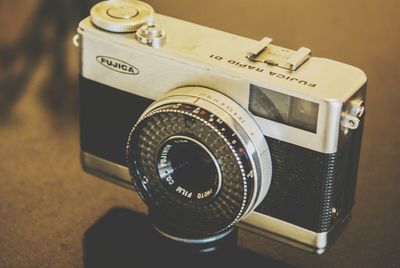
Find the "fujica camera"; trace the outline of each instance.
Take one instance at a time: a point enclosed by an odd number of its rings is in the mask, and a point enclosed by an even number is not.
[[[139,1],[125,0],[99,2],[92,9],[89,17],[80,22],[77,35],[74,40],[80,51],[80,128],[82,165],[86,171],[137,191],[159,220],[155,225],[157,231],[170,238],[189,243],[199,243],[216,240],[225,236],[236,226],[306,250],[322,253],[342,231],[349,218],[354,199],[363,125],[366,88],[366,76],[362,71],[352,66],[324,58],[311,57],[311,51],[304,47],[293,50],[274,45],[271,39],[254,40],[155,13],[151,6]]]

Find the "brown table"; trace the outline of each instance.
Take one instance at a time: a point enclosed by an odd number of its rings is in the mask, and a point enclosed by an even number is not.
[[[77,63],[77,52],[70,41],[79,16],[84,13],[85,7],[78,8],[79,1],[48,1],[39,8],[38,1],[0,1],[0,224],[0,267],[83,267],[87,252],[84,234],[118,207],[146,213],[146,209],[137,194],[105,182],[83,172],[79,163]],[[361,68],[367,73],[369,80],[367,118],[360,165],[356,202],[353,212],[353,218],[345,232],[328,252],[321,256],[313,255],[249,234],[242,234],[238,237],[242,243],[269,257],[266,261],[270,266],[291,264],[297,266],[328,267],[400,267],[400,179],[400,130],[399,107],[400,61],[399,2],[394,0],[375,1],[255,1],[181,1],[165,0],[161,1],[148,1],[158,12],[256,39],[266,36],[273,37],[276,44],[295,49],[301,46],[310,47],[315,55],[339,60]],[[35,17],[35,9],[40,11]]]

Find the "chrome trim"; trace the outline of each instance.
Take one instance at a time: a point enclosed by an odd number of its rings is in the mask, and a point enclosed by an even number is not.
[[[136,190],[132,183],[128,168],[124,166],[115,163],[101,158],[86,152],[81,151],[81,161],[83,168],[85,171],[103,179],[130,189],[136,191]]]
[[[166,237],[175,241],[191,244],[202,244],[214,242],[219,240],[225,237],[229,234],[235,229],[233,228],[228,229],[225,232],[218,235],[200,239],[189,239],[177,237],[166,233],[162,231],[154,225],[153,226],[157,232]]]
[[[343,219],[335,224],[329,231],[325,232],[317,233],[299,226],[256,212],[254,212],[237,224],[237,227],[250,232],[255,233],[264,237],[273,239],[310,252],[321,254],[325,252],[328,248],[336,239],[350,220],[351,214],[348,215]]]

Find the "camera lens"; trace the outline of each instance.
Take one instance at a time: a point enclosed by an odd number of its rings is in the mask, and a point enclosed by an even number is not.
[[[205,202],[211,200],[218,192],[221,186],[221,173],[219,165],[215,157],[206,146],[190,137],[180,136],[173,136],[161,144],[157,157],[157,165],[160,179],[163,185],[176,196],[185,200],[190,201]]]
[[[248,175],[252,173],[249,158],[240,141],[232,130],[219,118],[207,111],[192,105],[171,104],[161,107],[145,116],[135,127],[128,142],[128,166],[137,190],[153,212],[161,215],[165,222],[163,228],[168,233],[176,233],[183,237],[202,237],[218,234],[230,227],[242,216],[251,202],[252,198],[254,182]]]
[[[207,89],[195,88],[195,93],[198,94],[203,90],[211,95],[201,95],[205,98],[181,96],[182,102],[173,97],[169,100],[161,99],[152,104],[143,114],[130,133],[127,145],[127,164],[136,189],[148,206],[155,220],[154,224],[159,231],[169,237],[173,237],[180,241],[200,243],[221,237],[230,231],[233,225],[253,210],[264,198],[270,184],[270,161],[268,148],[264,138],[258,127],[246,111],[233,101],[219,93]],[[212,104],[208,100],[217,101],[228,110],[223,110],[218,105]]]

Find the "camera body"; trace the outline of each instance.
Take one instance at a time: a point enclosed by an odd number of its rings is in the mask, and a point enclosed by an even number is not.
[[[114,29],[96,20],[97,12],[80,22],[78,30],[81,65],[80,76],[80,104],[81,160],[85,170],[100,177],[139,192],[148,205],[175,215],[168,218],[181,223],[173,207],[177,206],[199,215],[197,220],[204,219],[203,225],[213,225],[213,216],[217,223],[212,230],[202,230],[197,233],[184,232],[186,225],[193,224],[189,219],[177,230],[161,227],[161,232],[177,240],[196,241],[224,235],[224,231],[232,225],[312,252],[321,253],[338,237],[350,216],[354,200],[364,116],[364,107],[366,92],[366,75],[355,67],[327,59],[312,57],[309,49],[303,48],[296,51],[272,45],[269,38],[257,41],[154,13],[148,5],[146,14],[139,6],[134,13],[144,14],[129,31],[114,27],[126,18],[112,20]],[[196,165],[199,174],[206,168],[214,179],[207,183],[212,186],[173,185],[177,181],[182,181],[173,165],[182,154],[192,155],[188,150],[199,150],[199,158],[193,158],[193,163],[210,155],[214,162],[204,161],[204,165]],[[219,139],[233,157],[219,156],[211,141]],[[184,121],[193,130],[183,131],[179,124]],[[226,218],[218,217],[237,207],[237,211]],[[142,5],[137,1],[120,1],[124,5]],[[156,34],[145,35],[149,27],[157,30]],[[219,197],[224,205],[212,206]],[[228,175],[229,170],[237,170],[240,175]],[[104,16],[113,16],[109,5]],[[141,148],[136,145],[141,142],[146,143]],[[194,204],[189,209],[184,203]],[[200,210],[209,209],[210,213]],[[156,182],[147,182],[153,178]]]

